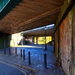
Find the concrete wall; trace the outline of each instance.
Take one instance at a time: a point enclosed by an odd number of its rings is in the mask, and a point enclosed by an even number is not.
[[[5,34],[1,34],[0,37],[0,49],[2,49],[10,47],[10,41],[11,37],[10,36]]]
[[[55,53],[57,57],[58,58],[59,58],[62,65],[63,70],[65,71],[66,75],[75,75],[75,72],[74,74],[75,71],[74,72],[75,69],[75,64],[74,66],[75,62],[75,46],[74,48],[75,44],[75,41],[74,43],[75,39],[75,33],[74,35],[75,31],[75,5],[74,5],[70,12],[68,14],[66,18],[65,18],[61,24],[61,25],[57,31],[55,33]],[[63,7],[60,14],[59,15],[58,19],[56,23],[56,27],[57,26],[66,8],[69,2],[69,0],[65,0]]]

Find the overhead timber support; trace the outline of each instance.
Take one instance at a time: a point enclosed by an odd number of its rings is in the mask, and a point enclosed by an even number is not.
[[[7,6],[0,14],[1,14],[0,17],[1,18],[0,23],[0,31],[4,33],[12,34],[27,30],[28,30],[39,27],[54,23],[55,23],[58,16],[58,14],[59,14],[63,4],[64,0],[58,0],[60,1],[56,0],[46,0],[48,1],[44,0],[39,1],[41,0],[21,0],[13,1],[11,0],[9,4]],[[10,11],[7,15],[6,13],[6,16],[2,17],[4,10],[7,12],[6,10]],[[18,6],[13,6],[13,8],[14,9],[10,10],[8,7],[12,6],[12,4],[16,3],[14,4]],[[6,9],[7,7],[8,9]],[[5,13],[3,14],[5,15]]]

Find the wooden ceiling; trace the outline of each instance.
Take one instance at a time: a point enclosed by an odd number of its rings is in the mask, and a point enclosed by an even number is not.
[[[64,0],[23,0],[14,8],[4,17],[0,20],[0,32],[5,33],[12,34],[27,30],[42,26],[53,23],[55,23],[57,19],[58,15],[59,14],[63,4]]]

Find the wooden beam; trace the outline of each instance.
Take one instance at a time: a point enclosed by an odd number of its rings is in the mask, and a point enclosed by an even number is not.
[[[52,3],[61,4],[63,4],[64,0],[45,0],[50,2]]]
[[[49,5],[60,6],[62,4],[56,1],[53,2],[53,1],[46,0],[48,1],[44,0],[33,0],[35,1],[28,0],[24,0],[21,2],[25,3],[23,2],[27,3],[26,2],[30,3],[28,2],[32,3],[44,5]]]
[[[47,5],[45,5],[40,7],[39,5],[37,6],[27,4],[21,3],[20,2],[18,6],[27,8],[36,9],[46,9],[44,10],[49,9],[50,9],[54,7],[54,8],[59,6]]]
[[[42,14],[33,18],[28,20],[23,23],[19,24],[19,26],[23,25],[22,26],[26,24],[28,24],[35,21],[40,19],[49,15],[51,15],[59,11],[60,11],[60,10],[62,6],[60,7],[58,7],[52,10]]]
[[[37,10],[29,8],[16,6],[14,9],[14,10],[18,9],[16,10],[20,10],[23,11],[21,10],[25,11],[29,11],[38,12],[42,12],[42,10]]]
[[[41,7],[39,6],[35,6],[27,4],[22,4],[24,5],[19,5],[16,7],[23,8],[24,8],[26,12],[27,7],[29,9],[40,11],[48,11],[53,9],[59,6],[48,5],[48,6],[45,5]]]
[[[40,9],[41,7],[40,6],[36,6],[23,3],[19,3],[20,6],[24,6],[25,7],[26,6],[31,7],[34,8],[32,7]]]
[[[34,28],[38,27],[52,23],[56,23],[55,22],[57,18],[58,14],[59,13],[62,6],[61,7],[62,3],[61,5],[60,0],[22,0],[18,5],[17,7],[16,5],[16,7],[12,9],[13,10],[9,12],[4,18],[0,20],[0,32],[6,33],[10,33],[10,34],[18,32],[25,30]]]
[[[11,28],[12,31],[15,31],[16,30],[18,32],[22,30],[25,30],[25,29],[31,29],[29,28],[29,25],[26,24],[30,24],[31,22],[34,22],[35,23],[34,25],[36,24],[37,25],[37,27],[40,26],[39,24],[41,24],[42,27],[44,25],[55,22],[56,19],[55,20],[49,20],[49,22],[48,22],[48,20],[47,20],[47,23],[46,23],[46,18],[45,21],[44,20],[42,21],[42,18],[46,17],[46,16],[48,16],[48,15],[50,16],[51,15],[53,14],[54,15],[54,13],[56,13],[57,12],[58,13],[58,11],[61,11],[59,10],[61,7],[56,8],[43,14],[35,17],[29,20],[28,20],[18,25],[18,28],[17,25],[16,25]],[[36,27],[36,26],[33,26],[33,23],[30,25],[30,27],[33,27],[33,28]],[[40,23],[38,23],[38,20],[41,19]],[[37,20],[38,25],[34,21],[36,21]],[[7,29],[6,31],[9,31],[10,29]],[[50,21],[52,21],[52,22],[50,22]],[[43,23],[43,22],[45,22]],[[25,28],[25,27],[27,27]],[[54,19],[54,18],[53,19]]]
[[[40,12],[29,11],[27,10],[25,11],[23,10],[14,9],[10,12],[17,12],[24,13],[28,13],[39,14]]]
[[[24,11],[28,10],[38,12],[42,11],[42,9],[39,9],[28,7],[17,6],[13,9],[20,9],[18,10],[22,9],[21,10],[23,9]]]
[[[28,17],[32,17],[33,15],[33,17],[38,15],[40,14],[31,13],[27,12],[29,13],[17,12],[19,11],[16,12],[14,11],[9,14],[12,18],[13,17],[15,16],[16,18],[16,16],[25,17],[23,16]]]
[[[11,33],[15,33],[23,31],[34,28],[38,27],[49,24],[53,23],[57,20],[55,19],[58,17],[55,16],[54,15],[53,13],[53,16],[55,17],[56,17],[56,18],[54,18],[53,18],[51,14],[50,17],[53,19],[48,18],[50,19],[46,19],[46,16],[44,20],[42,20],[44,19],[38,20],[35,22],[22,26],[19,27],[17,23],[17,25],[15,25],[15,28],[13,25],[11,29],[10,27],[10,25],[8,29],[7,27],[4,31],[5,32],[10,33],[10,28],[11,30]]]

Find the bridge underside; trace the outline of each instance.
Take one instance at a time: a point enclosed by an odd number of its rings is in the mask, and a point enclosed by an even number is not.
[[[11,0],[7,6],[0,14],[1,19],[0,22],[0,32],[5,33],[11,34],[16,33],[27,30],[42,26],[53,23],[55,23],[57,19],[63,4],[64,0],[58,0],[60,1],[56,0],[46,0],[48,1],[43,0],[39,1],[41,0],[22,0],[22,1],[20,0],[14,1],[17,6],[16,5],[14,9],[12,6],[14,3],[11,1],[13,0]],[[20,1],[21,1],[18,5],[16,4]],[[10,11],[7,15],[6,13],[9,11]],[[4,15],[6,14],[6,15],[7,16],[2,16]],[[11,3],[11,7],[10,5]]]
[[[3,10],[4,11],[0,12],[0,35],[1,33],[0,38],[0,47],[1,49],[4,48],[10,47],[10,41],[12,40],[11,38],[11,34],[17,33],[22,31],[31,30],[31,29],[52,24],[54,23],[55,25],[53,29],[51,29],[47,30],[47,35],[50,35],[54,37],[54,48],[56,56],[61,64],[64,71],[65,71],[66,75],[75,75],[75,49],[74,45],[75,47],[75,41],[74,43],[75,39],[75,1],[73,0],[18,0],[14,1],[16,0],[11,0]],[[29,35],[32,36],[30,35],[35,35],[39,36],[41,35],[45,35],[45,30],[41,30],[43,31],[39,31],[27,33],[26,34],[25,36]]]

